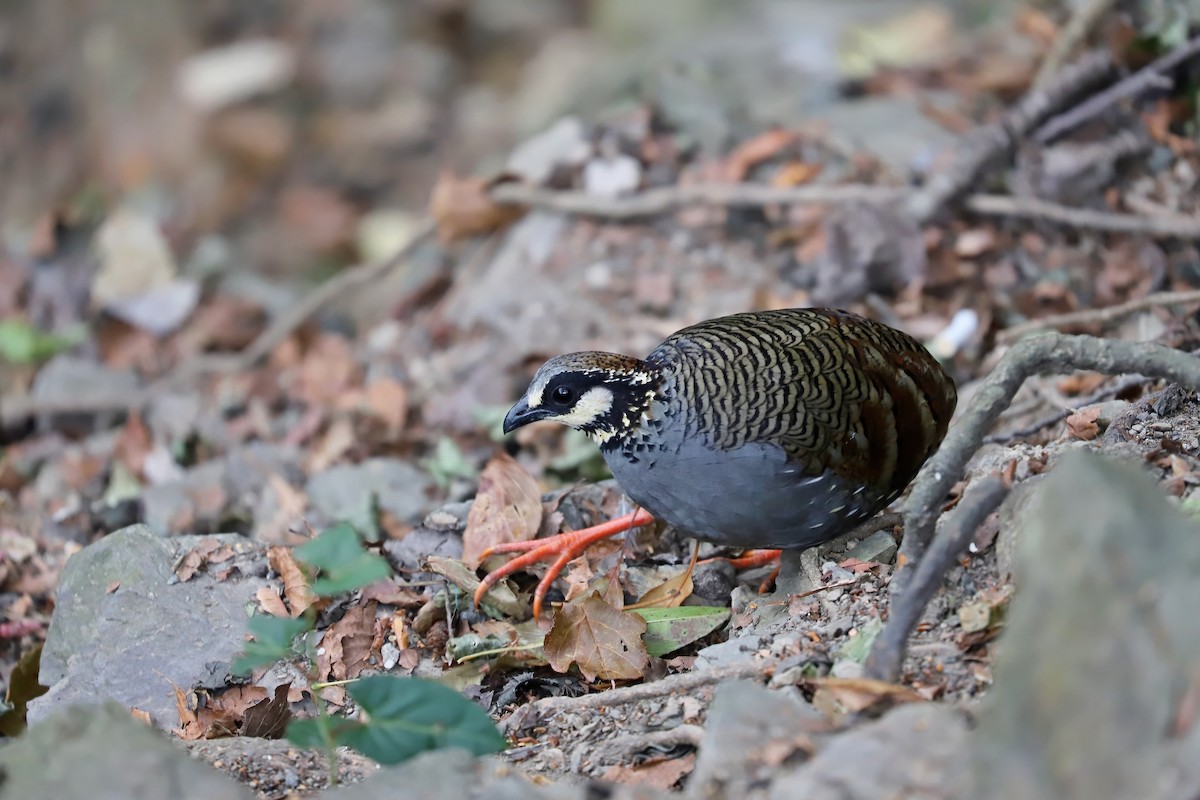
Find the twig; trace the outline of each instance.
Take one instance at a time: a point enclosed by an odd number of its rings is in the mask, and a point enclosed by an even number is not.
[[[1071,407],[1062,409],[1021,428],[1001,434],[988,435],[982,439],[984,444],[1004,444],[1033,435],[1048,427],[1064,420],[1076,410],[1121,394],[1145,383],[1150,379],[1143,375],[1134,374],[1074,402]]]
[[[1099,22],[1115,4],[1117,0],[1091,0],[1074,13],[1066,26],[1055,40],[1051,49],[1040,66],[1033,84],[1034,88],[1041,88],[1045,86],[1079,45],[1084,41]]]
[[[1035,141],[1044,145],[1097,116],[1122,99],[1135,96],[1150,89],[1161,87],[1165,78],[1161,73],[1174,69],[1200,53],[1200,35],[1181,45],[1172,51],[1066,112],[1050,120],[1034,134]]]
[[[1200,304],[1200,290],[1173,292],[1162,292],[1148,295],[1117,305],[1094,309],[1089,309],[1044,317],[1026,322],[1001,331],[997,336],[997,341],[1002,344],[1008,344],[1018,340],[1029,334],[1050,329],[1070,327],[1082,325],[1113,322],[1143,310],[1159,307],[1165,308],[1196,303]]]
[[[415,249],[426,241],[434,230],[432,220],[421,223],[408,243],[392,256],[381,261],[362,264],[342,272],[330,280],[316,287],[294,307],[274,320],[248,347],[236,354],[202,357],[179,365],[173,371],[144,387],[104,394],[55,397],[46,398],[27,395],[0,398],[0,427],[11,426],[33,415],[47,414],[96,413],[130,410],[144,406],[162,393],[205,375],[230,373],[250,368],[269,353],[323,307],[352,288],[377,280],[406,260]]]
[[[916,567],[904,593],[895,599],[890,608],[888,622],[875,641],[865,667],[867,677],[894,682],[900,677],[907,640],[942,581],[944,574],[961,554],[966,551],[980,525],[999,505],[1010,489],[1009,483],[996,473],[975,484],[966,494],[944,524],[940,533]]]
[[[982,173],[995,164],[1008,159],[1020,141],[1044,119],[1065,105],[1082,92],[1105,78],[1112,71],[1112,60],[1105,51],[1092,51],[1063,69],[1043,87],[1030,91],[997,122],[977,128],[965,135],[957,146],[955,162],[946,169],[930,177],[924,186],[907,200],[906,209],[912,219],[921,224],[927,222],[949,203],[968,191]]]
[[[887,187],[858,184],[840,185],[811,185],[782,188],[750,183],[713,183],[665,186],[622,197],[602,197],[575,191],[557,191],[513,183],[502,183],[492,189],[490,196],[497,203],[522,205],[573,214],[616,220],[625,220],[664,214],[690,204],[704,204],[733,207],[756,207],[775,204],[824,204],[861,202],[878,203],[894,202],[904,197],[909,191],[901,187]]]
[[[773,674],[778,662],[771,661],[749,661],[728,666],[671,675],[660,680],[576,697],[554,697],[539,699],[522,707],[503,723],[507,730],[523,730],[554,714],[590,709],[610,708],[687,692],[722,681],[749,678],[767,679]]]
[[[1200,360],[1190,354],[1154,344],[1125,342],[1094,337],[1047,333],[1019,341],[1001,358],[993,372],[984,380],[968,408],[918,476],[904,508],[905,534],[900,551],[899,568],[893,577],[890,590],[893,600],[902,596],[911,580],[914,565],[919,563],[933,538],[939,510],[952,486],[959,479],[986,432],[1009,403],[1026,378],[1039,372],[1087,369],[1109,374],[1140,372],[1150,377],[1174,381],[1189,389],[1200,389]]]
[[[1018,198],[1002,195],[976,194],[967,198],[965,205],[969,210],[979,214],[1044,220],[1080,228],[1107,232],[1139,234],[1157,238],[1200,239],[1200,219],[1176,214],[1156,216],[1125,214],[1070,207],[1034,198]]]

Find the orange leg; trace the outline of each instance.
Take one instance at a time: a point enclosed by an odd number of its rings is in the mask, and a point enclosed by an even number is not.
[[[486,575],[474,595],[474,604],[478,605],[491,586],[506,576],[540,561],[555,557],[536,587],[533,604],[534,617],[539,619],[543,600],[551,585],[568,563],[580,555],[595,542],[654,521],[654,517],[644,510],[640,510],[592,527],[535,540],[507,543],[490,548],[482,554],[481,560],[498,553],[523,553]]]
[[[766,593],[777,577],[780,569],[779,562],[781,551],[777,549],[755,549],[746,551],[740,556],[736,558],[723,558],[719,560],[726,560],[737,570],[745,570],[767,565],[775,561],[775,566],[773,570],[761,583],[758,590],[760,594]],[[719,559],[713,558],[699,563],[706,563]]]
[[[723,558],[719,560],[726,560],[737,570],[751,569],[771,563],[779,559],[781,551],[777,549],[755,549],[746,551],[736,558]],[[706,559],[700,563],[707,563],[719,559]]]

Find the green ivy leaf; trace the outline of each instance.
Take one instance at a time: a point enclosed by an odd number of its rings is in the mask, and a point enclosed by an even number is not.
[[[392,570],[384,559],[364,549],[360,538],[351,525],[343,523],[327,530],[311,541],[295,549],[295,558],[320,571],[320,577],[312,583],[312,591],[319,596],[329,597],[345,593],[390,576]]]
[[[710,634],[725,622],[730,617],[730,609],[723,607],[681,606],[674,608],[656,608],[636,609],[632,612],[640,615],[647,623],[646,631],[641,636],[649,654],[658,657],[671,653]]]
[[[13,319],[0,320],[0,358],[14,364],[29,364],[47,360],[62,350],[77,344],[84,339],[84,330],[72,331],[67,335],[60,336],[43,333],[25,322]]]
[[[330,750],[338,744],[338,735],[347,728],[357,724],[326,715],[320,715],[309,719],[294,719],[289,722],[285,734],[288,741],[297,747]]]
[[[382,675],[365,678],[347,686],[348,693],[367,715],[367,721],[337,732],[337,741],[383,764],[396,764],[422,752],[442,747],[461,747],[479,756],[502,751],[508,744],[485,710],[456,691],[441,684],[417,678],[404,678]]]
[[[310,630],[312,626],[311,620],[305,616],[293,619],[260,614],[249,618],[248,629],[255,639],[247,643],[242,653],[233,660],[231,668],[234,675],[245,676],[250,674],[255,668],[289,658],[294,654],[293,643],[296,637]]]

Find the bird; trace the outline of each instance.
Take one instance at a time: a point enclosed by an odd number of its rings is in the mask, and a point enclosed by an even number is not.
[[[475,595],[476,605],[499,579],[540,560],[554,560],[535,591],[533,610],[538,617],[546,593],[565,565],[597,540],[658,519],[698,539],[740,548],[808,548],[830,541],[865,521],[896,499],[943,440],[958,399],[953,378],[916,338],[882,323],[839,308],[795,308],[737,313],[704,321],[674,332],[643,359],[593,350],[556,356],[543,363],[503,421],[505,435],[537,421],[556,422],[586,433],[598,446],[617,484],[638,508],[634,513],[585,529],[536,540],[502,544],[485,553],[522,553],[485,577]]]

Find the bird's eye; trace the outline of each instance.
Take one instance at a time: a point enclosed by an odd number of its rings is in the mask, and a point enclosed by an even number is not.
[[[571,402],[575,399],[575,392],[570,388],[566,386],[557,386],[552,393],[552,400],[561,404],[567,404]]]

